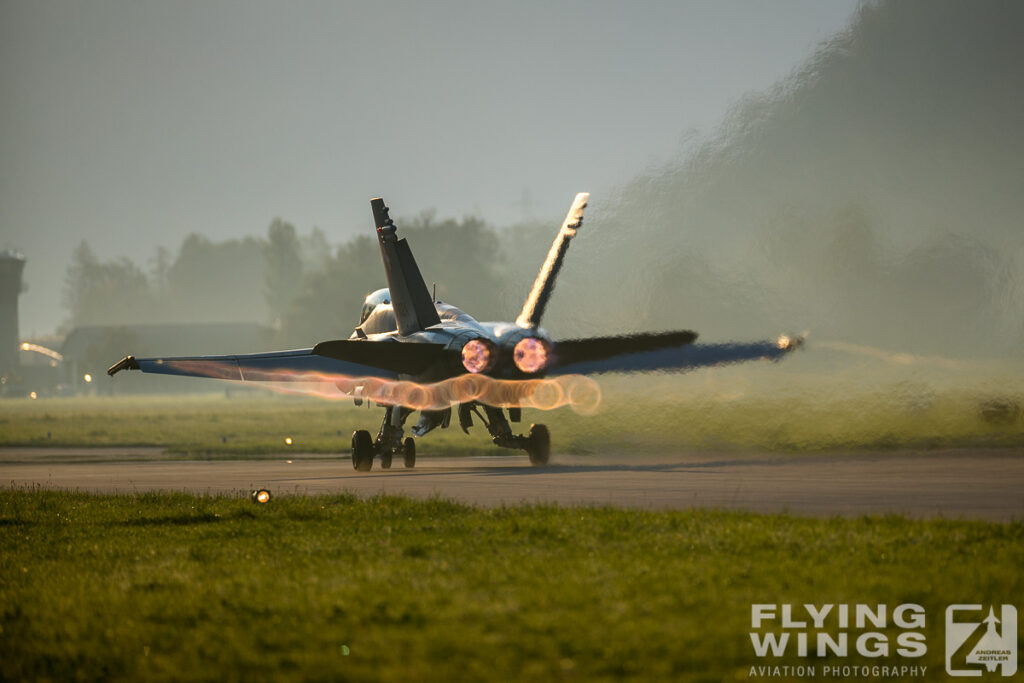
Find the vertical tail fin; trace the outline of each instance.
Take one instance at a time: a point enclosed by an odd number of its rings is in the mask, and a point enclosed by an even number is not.
[[[399,334],[406,336],[441,322],[435,307],[406,239],[398,239],[393,221],[389,216],[389,210],[382,198],[373,198],[371,203],[385,271]]]
[[[555,239],[518,317],[515,323],[520,327],[529,328],[538,326],[554,287],[555,282],[571,240],[582,225],[583,211],[587,205],[589,193],[578,193]]]

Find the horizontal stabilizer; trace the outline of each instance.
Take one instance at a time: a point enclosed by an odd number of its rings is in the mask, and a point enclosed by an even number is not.
[[[344,339],[319,343],[313,347],[312,353],[331,358],[376,367],[402,374],[420,374],[432,365],[442,362],[450,358],[455,358],[459,354],[445,350],[444,344],[415,343],[392,341],[369,341]]]
[[[636,353],[681,347],[693,343],[698,337],[697,333],[690,331],[677,331],[673,332],[651,333],[559,341],[555,346],[553,354],[558,365],[601,361],[625,354]]]
[[[134,356],[129,355],[124,358],[107,369],[108,375],[112,376],[118,372],[124,370],[138,370],[140,367]]]

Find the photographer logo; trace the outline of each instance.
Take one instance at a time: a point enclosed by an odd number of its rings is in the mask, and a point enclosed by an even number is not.
[[[1012,676],[1017,670],[1017,612],[1015,606],[1003,604],[998,612],[990,605],[986,613],[985,606],[977,604],[955,604],[946,609],[946,671],[950,676],[973,677],[983,676],[983,670],[990,673],[998,671],[1004,677]]]

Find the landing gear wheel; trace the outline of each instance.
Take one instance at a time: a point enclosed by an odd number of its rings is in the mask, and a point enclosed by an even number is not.
[[[403,448],[404,464],[406,468],[414,468],[416,460],[416,445],[415,440],[411,437],[407,437],[403,443]]]
[[[549,432],[546,426],[542,424],[533,424],[530,429],[528,440],[526,448],[531,464],[536,467],[543,467],[548,465],[550,454],[550,437]]]
[[[390,469],[392,465],[393,455],[392,451],[386,451],[381,453],[381,467],[384,469]]]
[[[372,467],[374,452],[373,442],[369,432],[365,430],[356,430],[352,436],[352,463],[355,470],[360,471],[370,471]]]

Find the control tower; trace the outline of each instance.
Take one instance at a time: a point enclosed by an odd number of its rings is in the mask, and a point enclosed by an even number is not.
[[[16,374],[19,368],[19,347],[20,343],[18,298],[23,290],[22,275],[26,260],[24,256],[16,252],[7,250],[0,252],[0,376],[10,376]]]

